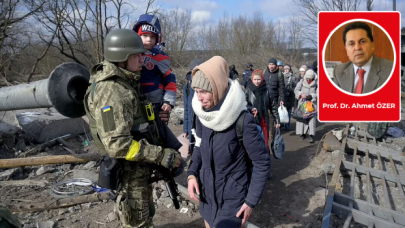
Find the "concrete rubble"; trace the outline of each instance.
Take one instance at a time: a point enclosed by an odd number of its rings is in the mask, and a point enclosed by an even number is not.
[[[18,111],[7,111],[4,119],[8,122],[2,122],[0,134],[0,159],[17,158],[46,141],[52,140],[70,133],[72,136],[66,139],[73,149],[79,153],[85,153],[98,152],[93,144],[92,146],[88,125],[82,118],[70,119],[57,114],[50,109],[40,109],[42,110]],[[50,195],[50,189],[57,183],[68,179],[85,178],[97,184],[99,168],[96,161],[91,161],[86,163],[61,164],[34,166],[28,166],[16,168],[0,169],[0,181],[4,182],[0,186],[0,191],[5,193],[0,196],[0,201],[7,205],[28,202],[32,203],[47,202],[52,202],[55,198]],[[110,200],[105,200],[98,202],[91,202],[69,207],[50,210],[46,211],[46,216],[38,216],[41,212],[24,213],[18,216],[24,227],[42,228],[55,227],[65,227],[65,222],[69,221],[70,224],[84,220],[78,215],[102,208],[107,212],[112,212],[114,203]],[[153,184],[153,195],[155,207],[183,214],[191,218],[198,213],[198,207],[179,195],[180,209],[175,211],[172,201],[167,192],[163,181]],[[40,148],[33,154],[26,155],[36,157],[54,155],[70,155],[61,143],[53,143],[48,147]],[[19,192],[31,192],[32,196],[28,198],[21,196]],[[120,222],[116,219],[110,223],[116,225]],[[108,222],[103,220],[99,223],[108,226]],[[24,184],[19,184],[21,180]]]
[[[52,108],[43,108],[39,109],[20,110],[0,112],[0,116],[4,115],[4,119],[0,123],[0,134],[4,139],[2,140],[8,139],[8,147],[17,147],[17,150],[24,150],[25,147],[24,141],[29,142],[37,142],[41,143],[58,137],[70,134],[75,135],[82,134],[86,131],[89,131],[89,127],[86,121],[81,118],[69,118],[62,115]],[[11,135],[16,135],[13,140]],[[21,141],[21,139],[25,140]]]

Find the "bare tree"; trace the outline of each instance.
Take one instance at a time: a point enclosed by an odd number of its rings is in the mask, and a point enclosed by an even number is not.
[[[288,42],[287,51],[286,49],[287,54],[287,58],[288,62],[292,65],[297,65],[301,57],[303,44],[304,41],[302,37],[302,26],[299,19],[295,17],[290,17],[289,20],[287,28],[288,34],[289,35]]]
[[[58,30],[56,30],[50,39],[47,43],[44,49],[40,55],[35,61],[34,65],[32,66],[31,71],[27,79],[27,82],[30,82],[34,74],[39,62],[44,58],[48,51],[51,46],[52,43],[55,38],[57,31]]]
[[[161,24],[163,37],[162,38],[166,44],[166,49],[171,56],[172,62],[177,62],[182,61],[181,59],[183,55],[184,50],[188,47],[189,41],[189,36],[191,32],[194,27],[194,23],[191,19],[191,11],[175,8],[175,9],[163,12],[161,15]]]
[[[362,2],[361,0],[320,0],[316,1],[310,0],[293,0],[298,7],[303,16],[302,19],[305,24],[306,29],[303,33],[306,39],[312,42],[316,47],[317,43],[317,30],[318,16],[318,12],[323,11],[358,11]]]
[[[132,20],[131,16],[136,8],[129,1],[119,0],[55,0],[48,1],[46,6],[37,17],[38,21],[43,24],[49,33],[56,33],[55,41],[52,46],[58,49],[61,54],[68,58],[73,60],[78,63],[89,67],[94,64],[103,60],[104,44],[104,38],[108,32],[115,28],[124,28],[129,27]],[[153,4],[154,0],[149,0],[149,4]]]
[[[24,27],[25,21],[41,8],[44,2],[40,1],[12,0],[0,1],[0,73],[5,81],[7,82],[7,76],[8,72],[12,71],[12,62],[17,59],[29,45],[30,41],[30,36]]]
[[[373,0],[367,0],[367,11],[372,11],[373,9]]]

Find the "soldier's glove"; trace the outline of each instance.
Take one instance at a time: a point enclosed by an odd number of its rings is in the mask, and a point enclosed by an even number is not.
[[[170,113],[169,111],[165,111],[161,110],[159,113],[159,118],[161,118],[161,120],[167,124],[168,124],[169,119],[170,117]]]
[[[167,148],[163,150],[163,155],[160,163],[161,165],[167,167],[165,168],[172,169],[177,168],[181,165],[183,161],[180,153],[173,149]]]
[[[154,145],[148,143],[146,139],[142,139],[138,141],[132,140],[132,143],[126,155],[125,154],[125,159],[129,161],[143,161],[148,162],[155,163],[159,162],[161,157],[162,151],[162,147]]]

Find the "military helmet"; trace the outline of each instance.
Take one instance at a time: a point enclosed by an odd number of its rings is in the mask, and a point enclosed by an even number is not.
[[[111,62],[123,62],[127,61],[130,55],[143,53],[147,51],[144,47],[142,40],[139,35],[135,32],[131,30],[127,29],[117,29],[108,33],[105,39],[104,44],[104,55],[105,59]]]
[[[252,67],[253,67],[253,64],[251,63],[250,62],[247,66],[247,68]]]

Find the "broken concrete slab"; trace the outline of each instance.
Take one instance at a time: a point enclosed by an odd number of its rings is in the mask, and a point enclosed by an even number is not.
[[[177,108],[174,108],[173,112],[175,113],[178,119],[183,121],[184,119],[184,108],[179,107],[175,107]]]
[[[84,169],[88,169],[87,170],[92,168],[96,166],[97,162],[95,161],[91,161],[89,162],[83,166]]]
[[[14,112],[12,111],[0,111],[0,136],[2,132],[3,133],[5,133],[16,134],[19,130],[20,132],[21,128]]]
[[[44,222],[38,222],[36,225],[37,228],[54,228],[55,226],[55,222],[51,221],[48,221]]]
[[[19,171],[19,168],[11,168],[13,169],[9,169],[2,172],[0,172],[0,181],[8,180],[10,176],[11,176]]]
[[[36,175],[38,176],[46,173],[50,173],[55,171],[55,168],[52,168],[47,166],[43,166],[41,167],[36,171]]]
[[[91,180],[93,182],[97,182],[98,180],[98,174],[97,174],[94,172],[86,170],[82,170],[74,169],[73,172],[73,177],[74,179],[79,178],[83,178]]]
[[[333,174],[335,167],[336,166],[332,163],[326,162],[328,163],[323,164],[321,167],[322,170],[327,174]]]
[[[21,110],[17,110],[13,111],[15,114],[19,124],[24,132],[24,139],[28,141],[37,141],[41,143],[61,136],[70,134],[74,135],[83,133],[89,131],[89,125],[81,118],[69,118],[62,115],[52,108],[42,108],[44,109]]]

